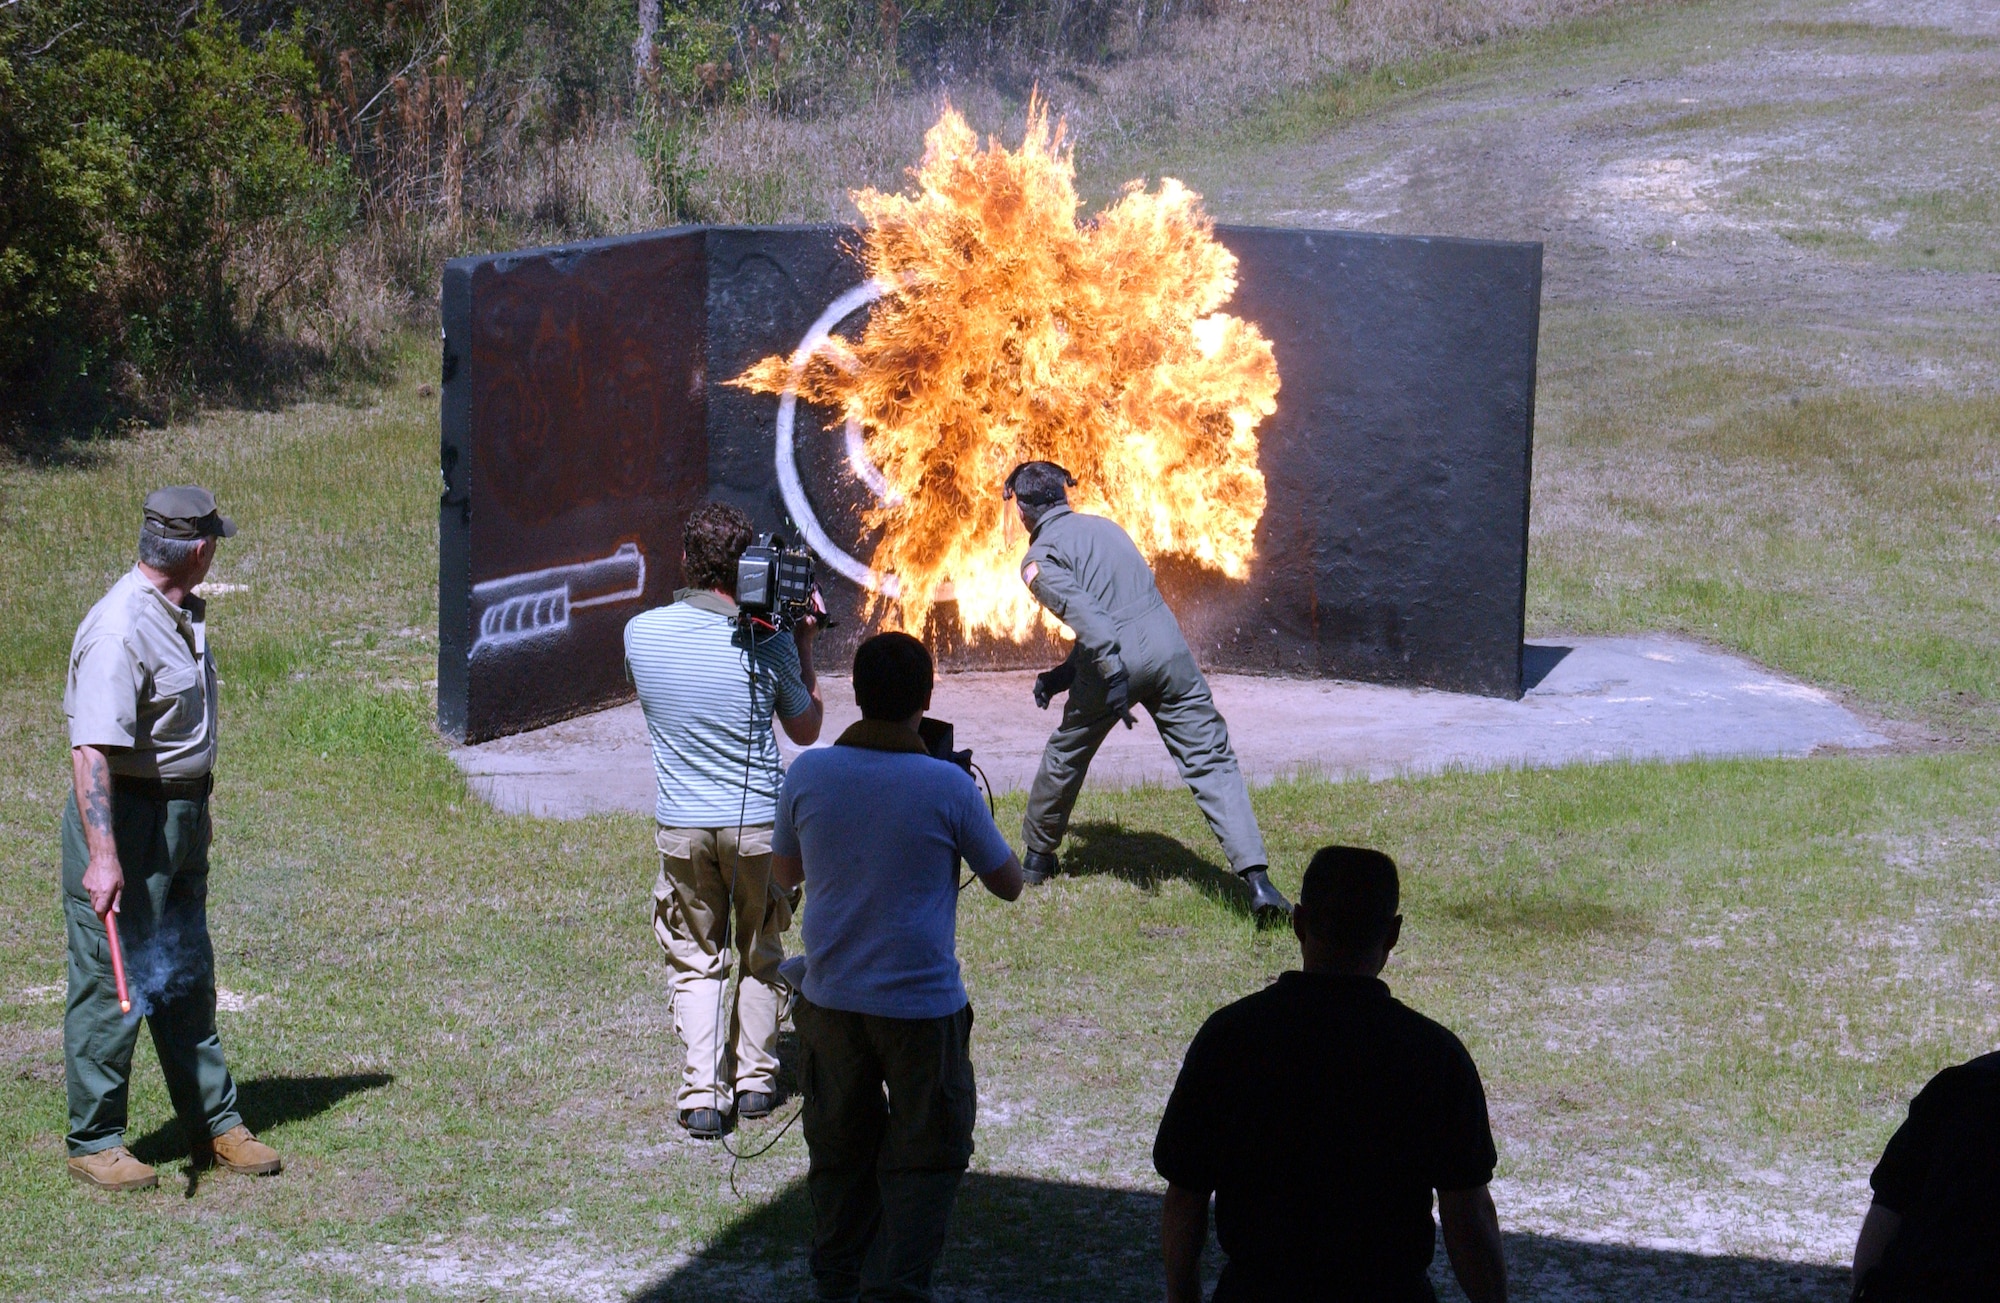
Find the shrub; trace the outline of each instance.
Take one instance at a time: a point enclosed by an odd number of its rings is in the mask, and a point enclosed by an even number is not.
[[[666,0],[653,42],[660,92],[683,105],[699,107],[732,100],[796,112],[821,112],[851,105],[855,98],[914,83],[927,84],[977,72],[1002,59],[1036,63],[1053,58],[1098,61],[1142,47],[1153,33],[1176,17],[1211,11],[1213,0],[675,0]]]
[[[279,28],[252,43],[211,3],[185,13],[144,0],[60,0],[0,9],[0,191],[9,197],[0,214],[0,374],[8,429],[95,429],[178,393],[237,378],[274,294],[309,289],[296,274],[245,298],[239,258],[249,243],[281,233],[288,242],[328,246],[341,239],[351,206],[341,165],[316,159],[307,147],[302,113],[312,96],[313,71],[292,31]]]

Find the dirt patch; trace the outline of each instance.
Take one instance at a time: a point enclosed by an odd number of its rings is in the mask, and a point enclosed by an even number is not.
[[[685,1255],[643,1260],[607,1246],[560,1240],[529,1246],[435,1237],[421,1244],[376,1246],[362,1251],[332,1251],[312,1256],[305,1265],[354,1279],[378,1291],[473,1298],[532,1298],[584,1303],[618,1303],[647,1282],[684,1263]]]
[[[1613,1243],[1705,1255],[1750,1254],[1784,1261],[1836,1264],[1851,1254],[1860,1213],[1869,1203],[1865,1174],[1796,1163],[1781,1166],[1740,1156],[1714,1155],[1713,1169],[1694,1179],[1664,1176],[1656,1170],[1606,1154],[1598,1162],[1572,1156],[1565,1164],[1565,1180],[1559,1185],[1501,1177],[1494,1182],[1494,1196],[1508,1228],[1567,1238],[1586,1243]]]
[[[0,1077],[46,1085],[59,1084],[63,1079],[62,1034],[60,1026],[11,1025],[0,1025]]]
[[[1539,36],[1498,48],[1486,67],[1418,92],[1317,141],[1181,168],[1217,213],[1239,220],[1543,241],[1547,249],[1546,301],[1806,321],[1823,333],[1950,319],[1990,340],[2000,293],[2000,242],[1990,210],[2000,178],[1990,147],[1994,79],[2000,78],[1999,22],[1992,7],[1939,1],[1892,5],[1754,2],[1654,8],[1603,35]],[[1939,376],[1883,353],[1852,380],[1934,382]],[[1987,383],[1995,374],[1988,358],[1961,378]]]

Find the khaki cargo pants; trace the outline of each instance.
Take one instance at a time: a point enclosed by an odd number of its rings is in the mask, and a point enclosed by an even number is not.
[[[658,828],[655,835],[662,865],[654,889],[654,928],[669,963],[674,1029],[687,1048],[686,1061],[677,1107],[682,1110],[710,1107],[728,1115],[739,1092],[776,1092],[776,1042],[784,989],[776,971],[784,956],[781,937],[791,923],[791,900],[770,880],[771,824],[735,828]],[[733,1009],[725,1007],[732,956],[739,957],[742,969]]]

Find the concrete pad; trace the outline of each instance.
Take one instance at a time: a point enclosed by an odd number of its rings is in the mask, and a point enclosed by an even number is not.
[[[1210,681],[1239,758],[1254,783],[1298,775],[1376,779],[1407,774],[1632,760],[1804,756],[1825,748],[1862,749],[1886,745],[1889,740],[1821,690],[1773,674],[1750,661],[1677,638],[1650,636],[1531,644],[1527,652],[1532,689],[1519,701],[1330,681],[1216,674]],[[635,703],[451,753],[476,794],[504,812],[570,819],[607,811],[651,812],[654,802],[652,763],[641,712]],[[954,722],[958,747],[969,747],[997,792],[1027,787],[1057,713],[1033,708],[1030,672],[990,672],[949,675],[937,685],[931,714]],[[1101,787],[1180,781],[1144,711],[1135,729],[1115,728],[1092,766],[1090,782]],[[823,674],[821,689],[829,710],[822,746],[858,717],[846,678]],[[780,738],[787,758],[799,750]]]

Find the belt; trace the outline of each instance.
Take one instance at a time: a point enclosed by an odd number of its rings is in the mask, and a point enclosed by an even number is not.
[[[212,790],[213,782],[212,774],[205,774],[197,778],[182,779],[119,775],[113,775],[113,791],[153,800],[184,800],[197,801],[206,799]]]

